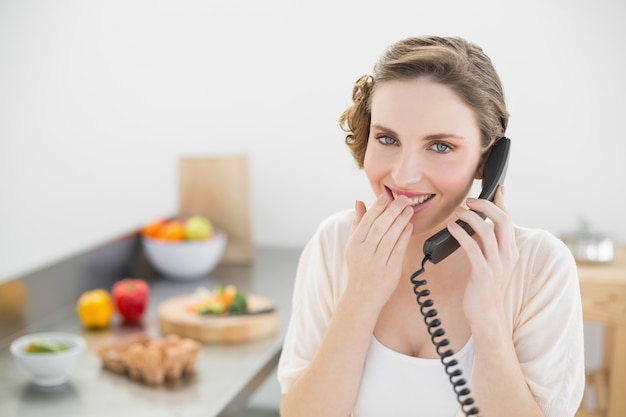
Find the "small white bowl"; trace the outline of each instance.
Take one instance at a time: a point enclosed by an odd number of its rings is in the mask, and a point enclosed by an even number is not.
[[[86,349],[86,342],[84,338],[76,334],[60,332],[43,332],[25,335],[14,340],[10,346],[10,350],[17,363],[26,371],[31,375],[32,381],[35,385],[44,386],[54,386],[66,383],[72,371],[81,355]],[[61,352],[41,353],[31,353],[26,351],[27,346],[36,339],[44,339],[62,343],[70,348]]]
[[[187,280],[198,279],[206,276],[219,264],[226,247],[227,239],[224,233],[216,230],[210,239],[198,240],[168,241],[142,236],[142,244],[150,264],[160,273],[166,277],[178,280]]]

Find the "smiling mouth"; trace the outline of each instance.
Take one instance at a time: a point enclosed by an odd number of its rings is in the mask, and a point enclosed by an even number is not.
[[[411,206],[417,206],[427,201],[435,196],[435,194],[426,194],[418,196],[410,197],[408,195],[402,194],[398,194],[387,187],[385,187],[390,195],[392,196],[394,200],[398,198],[400,195],[404,195],[408,198],[410,207]]]

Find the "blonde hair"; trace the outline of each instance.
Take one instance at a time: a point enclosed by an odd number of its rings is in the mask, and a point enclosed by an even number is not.
[[[474,110],[481,133],[481,140],[483,147],[489,146],[496,138],[504,136],[509,116],[500,79],[490,59],[481,48],[459,37],[424,36],[404,39],[391,45],[383,54],[374,67],[373,75],[364,75],[356,81],[352,94],[353,104],[344,111],[339,120],[341,128],[347,133],[345,141],[358,165],[362,169],[368,139],[371,119],[371,99],[377,85],[388,81],[413,79],[421,77],[427,77],[435,82],[448,86],[468,105]]]

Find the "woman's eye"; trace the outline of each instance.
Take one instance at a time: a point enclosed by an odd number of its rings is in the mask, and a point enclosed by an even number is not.
[[[440,142],[439,142],[432,144],[431,149],[439,153],[447,153],[451,151],[453,149],[448,145],[447,144]]]
[[[385,145],[393,145],[397,144],[397,141],[394,139],[388,136],[381,136],[377,137],[377,139],[379,142]]]

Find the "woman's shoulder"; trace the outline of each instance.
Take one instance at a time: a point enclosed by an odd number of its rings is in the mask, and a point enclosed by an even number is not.
[[[317,233],[328,236],[340,236],[347,237],[350,233],[355,213],[354,209],[346,209],[334,213],[324,218],[319,224]]]
[[[319,222],[314,234],[313,234],[305,248],[305,253],[319,253],[327,260],[334,257],[341,256],[350,236],[354,214],[354,209],[345,209],[328,215]]]
[[[577,281],[576,263],[572,253],[565,243],[549,231],[541,229],[535,229],[515,226],[516,243],[519,251],[518,271],[528,278],[528,283],[534,287],[542,287],[546,282],[561,283]]]
[[[529,228],[516,225],[514,227],[516,241],[520,254],[529,254],[531,251],[536,256],[540,255],[547,256],[557,256],[573,257],[570,250],[563,241],[547,230],[535,228]]]

